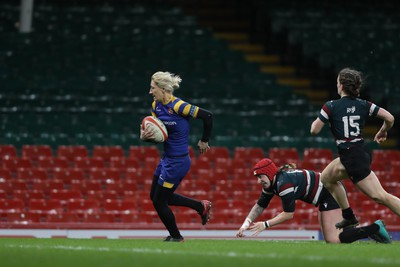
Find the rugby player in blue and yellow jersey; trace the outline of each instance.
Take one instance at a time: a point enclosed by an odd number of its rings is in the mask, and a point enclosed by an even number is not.
[[[312,204],[318,208],[319,212],[318,216],[322,234],[327,243],[351,243],[357,240],[369,237],[381,243],[391,243],[391,239],[382,221],[378,220],[374,223],[365,227],[355,228],[350,228],[343,231],[334,227],[331,222],[341,218],[341,214],[339,206],[328,190],[324,188],[320,180],[320,173],[314,171],[302,169],[295,169],[295,164],[288,164],[283,166],[278,169],[272,160],[268,158],[264,158],[257,163],[253,169],[253,174],[258,178],[258,182],[262,185],[262,192],[257,202],[253,207],[235,236],[240,237],[244,237],[244,231],[249,230],[254,231],[254,236],[266,229],[278,225],[294,217],[295,209],[297,200]],[[253,223],[256,218],[267,208],[271,200],[275,195],[280,197],[282,202],[283,211],[274,217],[266,221],[262,221]]]
[[[207,200],[198,201],[176,193],[175,192],[179,185],[190,169],[191,162],[189,152],[190,118],[199,119],[203,121],[203,135],[197,144],[201,154],[206,153],[210,148],[208,144],[213,124],[213,118],[212,113],[182,100],[174,96],[174,90],[178,89],[181,81],[180,77],[171,73],[158,71],[152,75],[149,94],[153,96],[153,101],[151,110],[152,116],[156,117],[162,121],[166,127],[168,132],[168,139],[163,143],[164,149],[163,155],[155,171],[150,193],[150,197],[157,212],[161,220],[169,232],[169,236],[163,241],[180,242],[184,241],[177,226],[174,215],[169,206],[183,206],[191,208],[197,211],[201,218],[202,224],[205,225],[208,221],[210,216],[211,202]],[[141,140],[152,141],[152,132],[141,131]]]
[[[328,124],[335,139],[338,151],[339,157],[333,160],[323,171],[321,175],[321,181],[334,197],[342,209],[343,220],[335,224],[337,228],[343,228],[357,225],[358,221],[353,212],[349,204],[345,190],[340,185],[339,181],[349,178],[363,193],[378,203],[382,204],[390,209],[400,217],[400,199],[384,190],[376,175],[371,169],[371,163],[372,159],[370,154],[364,146],[363,131],[364,126],[369,117],[375,117],[383,120],[383,124],[373,139],[378,143],[384,142],[387,137],[387,133],[392,127],[394,123],[394,119],[393,115],[383,108],[379,107],[373,103],[359,98],[363,80],[360,72],[356,70],[345,68],[340,71],[337,78],[337,89],[340,99],[329,101],[325,103],[320,111],[319,115],[312,124],[310,130],[311,134],[318,134],[322,129],[325,124]]]

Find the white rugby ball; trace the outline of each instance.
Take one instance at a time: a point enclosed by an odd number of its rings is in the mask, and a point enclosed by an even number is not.
[[[142,125],[141,123],[142,130],[149,128],[155,133],[154,140],[152,138],[152,141],[160,143],[164,142],[168,137],[168,133],[166,128],[163,122],[159,119],[155,117],[151,116],[146,116],[142,121]]]

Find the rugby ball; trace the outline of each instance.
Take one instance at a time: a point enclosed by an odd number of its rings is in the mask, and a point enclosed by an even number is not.
[[[148,128],[153,130],[152,131],[156,134],[154,134],[154,139],[150,140],[158,143],[161,143],[168,139],[168,133],[166,128],[163,122],[159,119],[155,117],[151,116],[146,116],[142,121],[142,125],[141,123],[142,130],[144,130]]]

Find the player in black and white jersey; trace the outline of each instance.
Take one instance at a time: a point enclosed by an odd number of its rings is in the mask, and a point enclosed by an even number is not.
[[[376,202],[384,205],[391,209],[394,213],[400,216],[400,199],[390,194],[384,190],[375,174],[371,169],[371,154],[364,148],[363,129],[369,117],[376,117],[383,120],[383,124],[373,139],[379,144],[387,139],[387,133],[392,127],[394,123],[394,118],[392,114],[383,108],[379,107],[373,103],[359,98],[362,85],[362,76],[360,72],[349,68],[345,68],[340,71],[337,78],[337,89],[340,99],[329,101],[325,103],[320,111],[319,115],[312,124],[310,132],[315,135],[321,131],[324,125],[328,123],[337,145],[339,157],[333,160],[323,171],[321,175],[321,181],[334,197],[342,209],[343,220],[336,224],[336,228],[343,228],[358,225],[358,221],[354,215],[347,198],[346,192],[338,181],[349,178],[364,193]]]
[[[262,186],[262,192],[257,202],[253,207],[235,236],[240,237],[245,237],[244,230],[255,231],[254,236],[266,229],[280,224],[294,217],[296,202],[298,200],[309,203],[319,208],[319,221],[322,233],[327,243],[351,243],[357,240],[369,237],[381,243],[390,243],[391,239],[382,221],[378,220],[373,224],[363,227],[346,229],[345,231],[335,228],[331,222],[341,218],[340,207],[330,193],[323,186],[320,180],[320,173],[314,171],[302,169],[295,169],[294,164],[288,164],[278,169],[271,159],[265,158],[258,162],[253,169],[253,174],[257,177],[259,182]],[[267,208],[271,200],[275,195],[281,197],[283,211],[273,218],[266,221],[262,221],[253,223],[258,216]]]

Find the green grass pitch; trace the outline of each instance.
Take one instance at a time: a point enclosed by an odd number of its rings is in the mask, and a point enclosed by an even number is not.
[[[400,266],[400,242],[394,242],[388,245],[364,241],[348,244],[327,244],[321,241],[280,241],[243,239],[225,240],[199,239],[188,239],[183,243],[162,242],[161,239],[63,239],[0,238],[0,265],[6,267],[51,267],[106,267],[113,267],[126,266],[139,267],[143,266],[156,267],[160,266],[167,267],[177,266],[192,267],[208,267],[215,266],[222,267],[269,266],[278,267],[282,266],[331,267],[348,267],[360,266],[364,267],[391,266]]]

